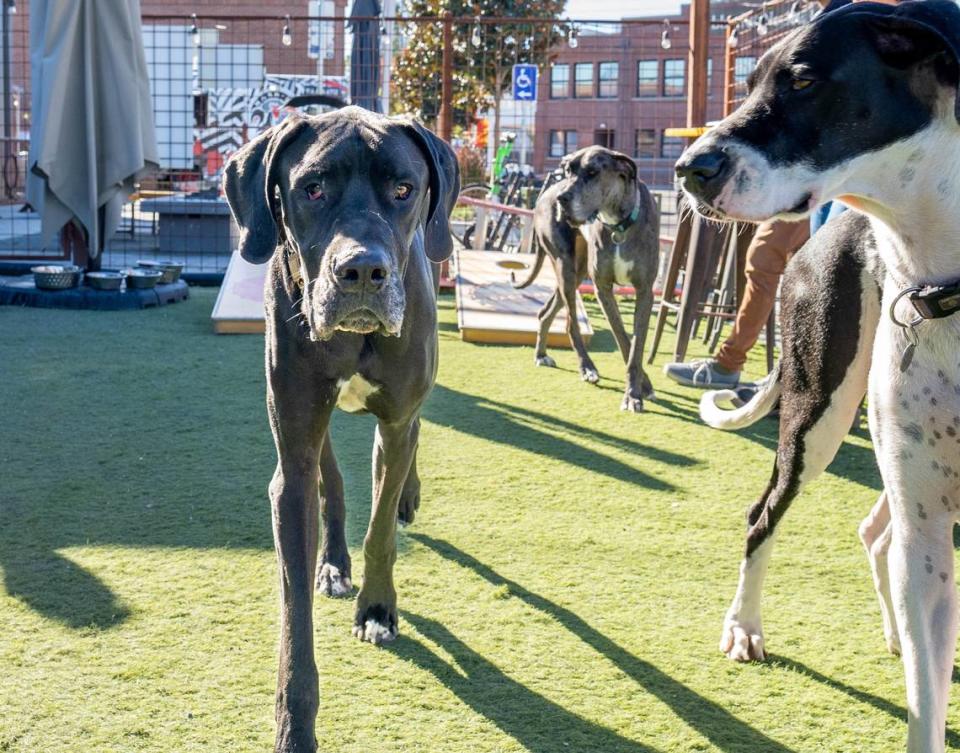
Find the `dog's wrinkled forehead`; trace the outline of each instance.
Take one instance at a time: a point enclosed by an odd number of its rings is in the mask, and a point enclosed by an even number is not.
[[[596,173],[613,167],[614,159],[609,152],[599,147],[588,147],[568,155],[562,160],[561,167],[567,176],[576,176],[582,173]]]

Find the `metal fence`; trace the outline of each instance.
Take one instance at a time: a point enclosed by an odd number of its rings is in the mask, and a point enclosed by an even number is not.
[[[143,30],[161,164],[160,173],[144,179],[125,211],[119,231],[107,241],[102,261],[103,268],[122,268],[143,260],[170,260],[195,273],[222,273],[233,247],[230,216],[218,186],[225,159],[244,143],[288,114],[288,103],[322,95],[392,113],[412,113],[449,137],[460,157],[466,184],[491,184],[490,169],[500,155],[506,181],[517,175],[534,188],[565,154],[591,144],[602,144],[636,157],[642,179],[661,192],[666,226],[671,226],[673,167],[684,140],[666,136],[665,129],[686,124],[688,33],[686,21],[631,20],[618,23],[536,19],[432,18],[349,19],[344,18],[237,14],[229,16],[143,15]],[[0,207],[0,261],[64,257],[59,239],[41,237],[39,217],[23,204],[30,128],[30,78],[27,17],[23,11],[8,18],[3,85],[4,202]],[[727,44],[732,26],[718,22],[710,29],[708,118],[719,118],[740,93],[753,52],[780,32],[780,3],[768,3],[772,32],[762,39],[755,19],[741,17],[736,49]],[[522,86],[514,97],[514,65],[531,64],[537,72],[536,96]],[[532,192],[517,192],[527,201]]]

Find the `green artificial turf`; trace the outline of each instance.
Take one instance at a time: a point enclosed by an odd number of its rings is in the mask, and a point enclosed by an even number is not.
[[[604,379],[598,388],[580,383],[571,351],[555,351],[559,370],[536,369],[530,348],[469,345],[457,337],[452,298],[442,299],[440,375],[421,432],[422,507],[414,525],[400,533],[397,579],[402,637],[382,650],[351,638],[352,601],[318,598],[314,613],[322,701],[317,733],[322,751],[665,753],[693,751],[736,753],[886,753],[903,748],[906,731],[901,663],[885,653],[870,573],[855,531],[880,486],[866,431],[850,437],[830,472],[805,491],[786,521],[765,592],[765,625],[770,663],[736,666],[717,651],[721,622],[736,583],[747,506],[760,493],[771,471],[777,424],[768,419],[738,434],[723,434],[698,424],[695,392],[668,384],[659,372],[672,344],[667,342],[651,372],[660,399],[643,416],[620,413],[623,366],[597,306],[589,306],[596,334],[591,348]],[[271,746],[279,595],[266,489],[276,459],[265,415],[261,336],[213,336],[208,318],[216,291],[193,289],[190,301],[154,311],[112,313],[0,309],[0,751],[76,753],[119,751],[268,751]],[[335,421],[334,444],[345,475],[355,571],[369,507],[372,420],[340,414]],[[957,702],[949,723],[960,732]],[[950,732],[951,749],[960,749],[960,734]]]

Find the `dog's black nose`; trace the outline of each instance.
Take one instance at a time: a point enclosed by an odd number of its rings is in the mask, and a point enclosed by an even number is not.
[[[379,291],[387,281],[390,271],[389,263],[386,257],[382,252],[369,250],[345,258],[338,262],[334,270],[338,286],[346,292],[357,293]]]
[[[725,175],[729,160],[726,154],[720,149],[695,153],[691,156],[684,156],[677,162],[675,169],[677,176],[683,180],[684,188],[696,194],[709,193],[711,188],[717,189],[721,178]]]

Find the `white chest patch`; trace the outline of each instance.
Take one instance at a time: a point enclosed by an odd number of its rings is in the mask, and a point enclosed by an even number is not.
[[[372,384],[356,373],[348,380],[338,380],[337,386],[338,390],[337,406],[346,412],[353,413],[365,410],[367,400],[380,389],[379,385]]]
[[[633,260],[627,260],[622,257],[620,251],[616,249],[613,260],[614,268],[614,278],[616,283],[620,285],[628,286],[632,284],[631,275],[634,264]]]

